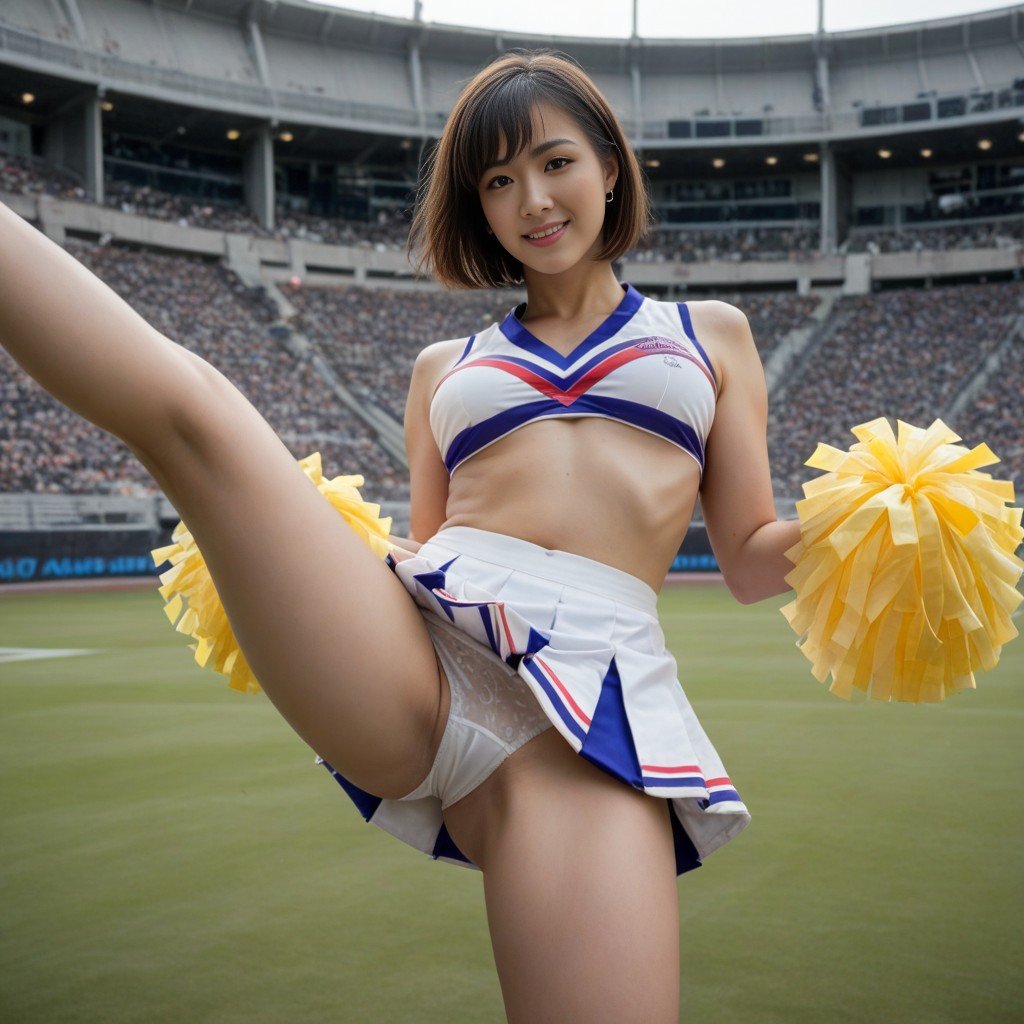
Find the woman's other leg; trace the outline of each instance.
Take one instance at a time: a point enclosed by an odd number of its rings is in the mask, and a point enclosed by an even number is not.
[[[488,923],[509,1024],[677,1024],[679,1011],[679,924],[674,851],[667,803],[624,785],[576,754],[554,728],[543,733],[513,755],[488,813],[488,831],[482,854]]]

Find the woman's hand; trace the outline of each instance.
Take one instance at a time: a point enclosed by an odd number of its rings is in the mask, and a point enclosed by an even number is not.
[[[409,538],[393,535],[389,535],[388,542],[397,561],[401,561],[417,553],[422,544]]]

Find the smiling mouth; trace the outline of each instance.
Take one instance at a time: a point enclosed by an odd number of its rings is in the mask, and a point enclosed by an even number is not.
[[[528,234],[522,235],[523,238],[532,242],[542,242],[557,236],[569,225],[570,221],[567,220],[556,227],[549,229],[539,236],[535,236]]]
[[[524,234],[523,238],[532,246],[544,248],[544,247],[551,246],[558,242],[567,230],[571,221],[567,220],[563,220],[558,226],[551,228],[547,231],[539,238],[531,238],[528,234]]]

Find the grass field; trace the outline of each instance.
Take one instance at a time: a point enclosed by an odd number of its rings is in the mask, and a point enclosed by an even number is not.
[[[500,1023],[505,1017],[489,944],[480,874],[431,860],[364,821],[340,788],[265,699],[232,693],[220,676],[196,666],[186,640],[170,626],[153,591],[0,597],[0,647],[90,648],[88,655],[0,663],[0,1020],[14,1024],[45,1022],[271,1024],[346,1022]],[[790,595],[740,607],[720,585],[666,587],[660,602],[662,622],[687,692],[754,818],[748,830],[680,880],[682,1021],[704,1024],[1009,1023],[1024,1019],[1022,898],[1024,638],[1009,643],[995,671],[977,675],[978,688],[938,706],[845,704],[814,680],[779,609]]]

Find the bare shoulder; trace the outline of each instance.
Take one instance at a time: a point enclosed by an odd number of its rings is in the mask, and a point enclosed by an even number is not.
[[[416,356],[413,367],[413,382],[431,391],[441,377],[458,359],[466,345],[468,338],[454,338],[431,343],[421,350]]]
[[[756,349],[746,314],[739,307],[721,300],[709,299],[688,302],[695,336],[708,355],[719,381],[719,391],[723,387],[729,375],[730,365],[735,365],[737,360],[749,360],[751,349],[756,356]]]
[[[438,341],[429,344],[417,354],[417,358],[432,361],[442,360],[450,354],[459,353],[465,346],[469,336]]]

